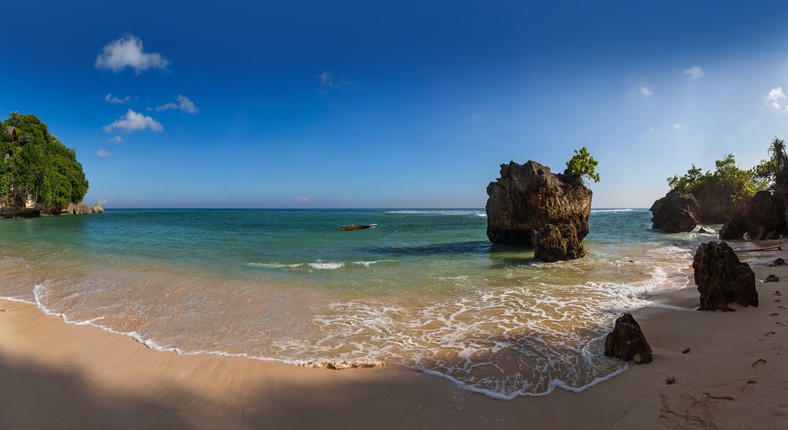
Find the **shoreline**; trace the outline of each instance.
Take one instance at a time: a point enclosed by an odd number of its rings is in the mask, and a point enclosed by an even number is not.
[[[542,428],[709,428],[788,427],[788,401],[781,399],[788,388],[788,364],[781,356],[786,344],[788,317],[781,296],[788,291],[788,266],[766,267],[761,262],[779,257],[788,258],[786,250],[746,257],[754,263],[760,308],[732,306],[737,312],[696,312],[698,294],[695,285],[651,298],[653,305],[633,312],[654,352],[654,362],[647,365],[630,365],[628,370],[577,393],[558,388],[545,396],[521,396],[511,400],[497,400],[464,389],[449,380],[399,366],[339,371],[243,358],[212,355],[186,355],[152,350],[127,336],[106,332],[97,327],[69,324],[24,302],[0,299],[0,428],[215,428],[219,427],[242,428],[475,428],[492,425],[498,428],[521,428],[525,423]],[[778,283],[761,283],[769,273],[782,278]],[[667,377],[675,377],[675,384],[666,384]]]

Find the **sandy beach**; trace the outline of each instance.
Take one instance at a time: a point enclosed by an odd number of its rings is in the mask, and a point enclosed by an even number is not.
[[[654,306],[633,312],[654,352],[653,363],[631,367],[620,375],[577,394],[559,389],[545,397],[521,397],[510,401],[496,400],[464,390],[450,381],[400,367],[340,371],[296,367],[280,363],[209,355],[181,355],[151,350],[130,338],[91,327],[68,324],[25,303],[0,300],[0,429],[167,428],[223,429],[282,428],[426,428],[596,428],[713,429],[788,428],[788,363],[785,359],[788,317],[784,300],[788,299],[788,266],[766,267],[766,262],[778,257],[788,259],[786,250],[752,256],[760,302],[759,308],[732,306],[737,312],[697,312],[698,294],[694,285],[656,298]],[[780,282],[761,283],[770,273],[779,276]],[[665,383],[670,376],[676,383]]]

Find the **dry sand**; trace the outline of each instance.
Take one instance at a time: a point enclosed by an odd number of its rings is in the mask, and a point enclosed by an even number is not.
[[[68,324],[55,317],[45,315],[29,304],[0,300],[0,429],[172,428],[239,429],[357,428],[364,429],[525,428],[634,429],[788,429],[788,363],[784,356],[788,335],[788,267],[765,267],[765,259],[788,258],[788,251],[749,256],[755,269],[760,300],[759,308],[733,306],[736,312],[697,312],[698,294],[694,286],[656,298],[657,305],[634,313],[654,351],[653,363],[635,367],[580,394],[559,390],[545,397],[522,397],[511,401],[495,400],[463,390],[447,380],[398,367],[341,371],[301,368],[278,363],[207,355],[184,356],[150,350],[132,339],[93,327]],[[761,283],[769,273],[782,279],[776,283]],[[675,377],[675,384],[666,384],[667,377]]]

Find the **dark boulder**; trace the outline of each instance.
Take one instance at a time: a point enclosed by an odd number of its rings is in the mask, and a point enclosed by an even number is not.
[[[773,274],[770,274],[765,278],[763,282],[765,283],[774,282],[779,282],[779,277]]]
[[[568,260],[581,258],[585,255],[583,246],[581,242],[578,238],[574,227],[569,224],[561,224],[557,225],[549,224],[534,232],[533,242],[535,247],[535,257],[544,261],[553,262],[560,260]]]
[[[742,212],[735,212],[725,223],[720,231],[720,239],[725,240],[740,240],[748,230],[748,223]]]
[[[707,181],[694,188],[692,192],[699,205],[699,221],[706,224],[712,224],[723,223],[736,212],[745,212],[749,204],[749,198],[741,198],[734,201],[731,200],[731,189],[711,181]]]
[[[645,364],[649,363],[653,360],[652,351],[640,327],[631,314],[627,313],[617,319],[613,331],[607,335],[605,343],[605,355],[615,357],[625,361],[633,361],[637,364]]]
[[[742,306],[758,306],[758,296],[755,286],[755,277],[754,273],[748,264],[740,262],[732,248],[724,242],[718,241],[713,241],[699,245],[693,260],[694,279],[700,293],[700,303],[699,310],[732,310],[727,307],[729,303],[735,302]]]
[[[513,162],[501,166],[499,178],[487,186],[488,199],[486,209],[488,226],[487,235],[490,241],[497,244],[532,245],[533,232],[549,224],[568,224],[575,228],[577,239],[581,241],[589,233],[588,220],[591,206],[592,192],[584,186],[581,179],[552,174],[549,168],[530,160],[523,165]]]
[[[675,191],[671,191],[664,197],[656,201],[649,210],[653,213],[652,222],[652,228],[661,230],[668,233],[687,232],[692,231],[700,221],[700,212],[698,203],[694,197],[690,194],[685,194]]]
[[[747,232],[751,240],[773,239],[778,238],[786,230],[785,206],[782,201],[772,196],[770,192],[766,191],[759,191],[753,198],[747,213],[747,222],[749,226]]]

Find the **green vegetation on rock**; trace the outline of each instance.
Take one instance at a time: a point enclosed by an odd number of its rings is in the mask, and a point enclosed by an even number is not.
[[[14,112],[2,124],[0,131],[0,206],[9,207],[23,207],[30,197],[38,207],[50,209],[64,208],[71,203],[81,202],[88,189],[89,184],[85,177],[81,164],[77,161],[75,150],[68,148],[54,136],[49,133],[47,125],[31,114],[21,114]]]
[[[673,191],[678,191],[684,194],[696,194],[699,190],[718,189],[727,194],[731,202],[753,196],[759,191],[768,189],[773,185],[776,172],[776,162],[774,157],[763,161],[758,165],[749,170],[741,169],[737,165],[733,154],[728,154],[724,159],[715,161],[716,170],[704,172],[693,164],[684,176],[674,175],[666,180]]]
[[[600,182],[600,176],[594,171],[599,162],[593,158],[585,146],[578,150],[574,150],[575,155],[566,163],[567,167],[563,174],[568,177],[582,180],[585,177],[596,182]]]

